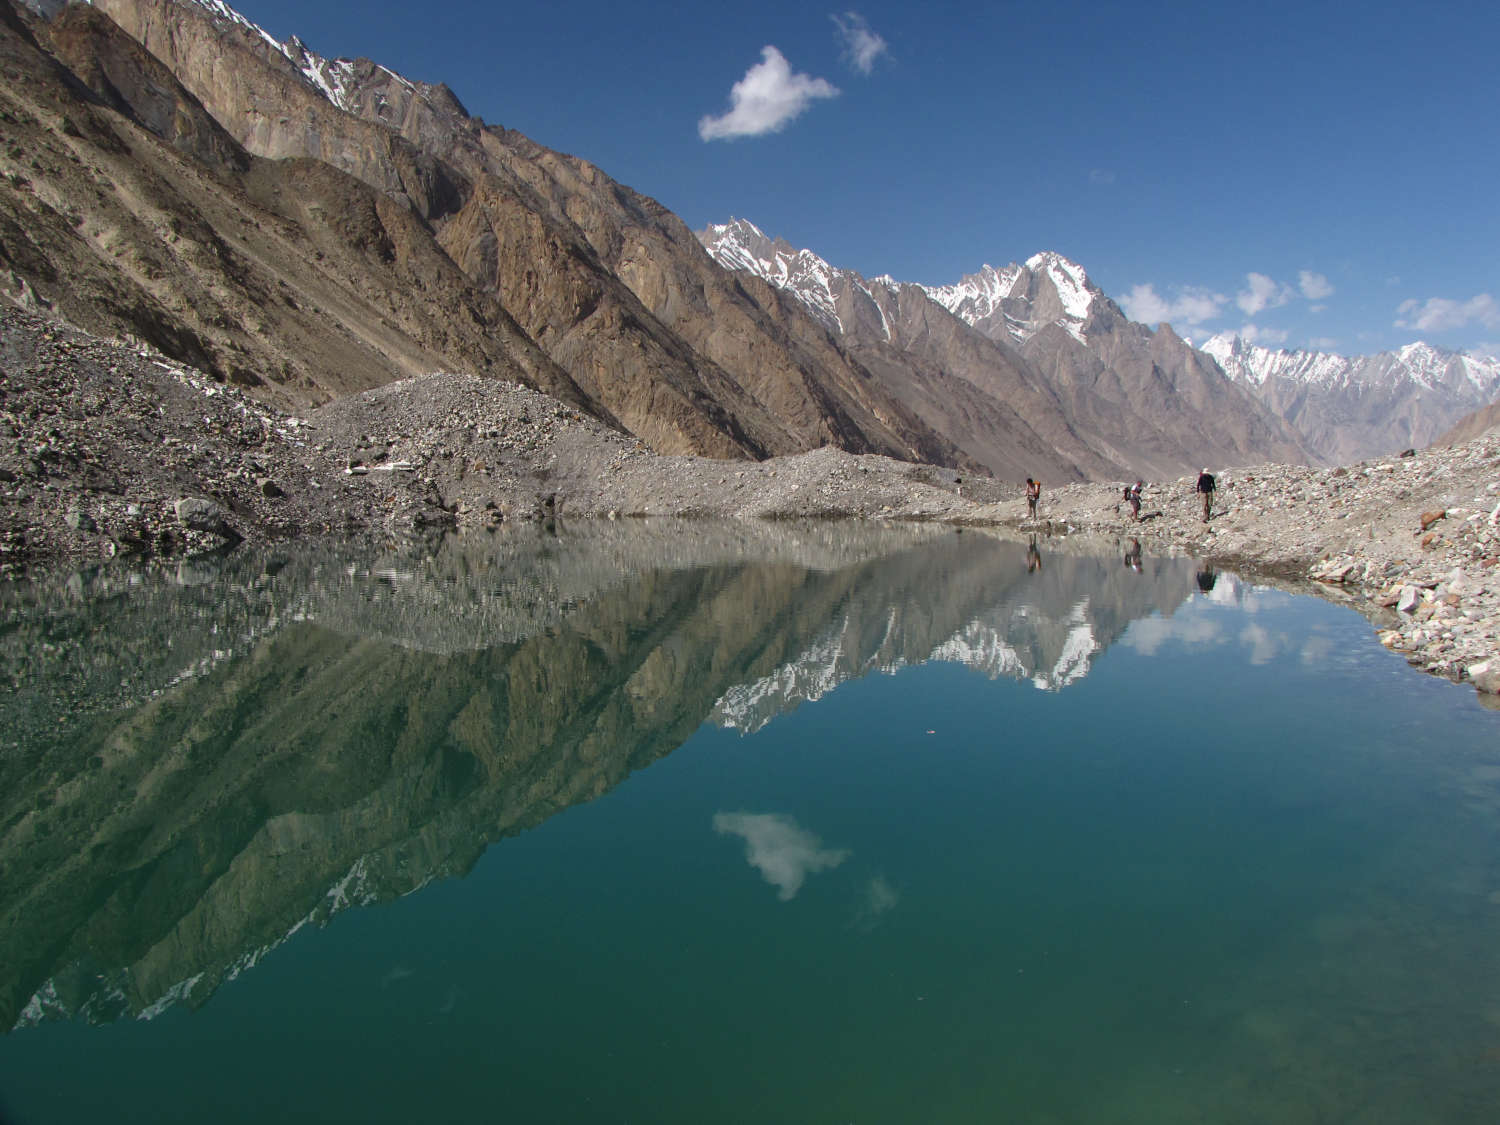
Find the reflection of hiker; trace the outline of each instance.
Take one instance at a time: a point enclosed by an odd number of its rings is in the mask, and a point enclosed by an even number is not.
[[[1037,512],[1041,489],[1040,482],[1028,477],[1026,481],[1026,497],[1028,505],[1028,518],[1034,520],[1037,516]]]
[[[1124,491],[1124,499],[1131,509],[1132,518],[1138,520],[1141,506],[1141,493],[1144,482],[1138,479],[1134,485],[1126,487]]]
[[[1214,477],[1205,466],[1197,479],[1196,490],[1201,496],[1202,502],[1202,516],[1203,522],[1209,522],[1213,497],[1216,487],[1216,482]]]
[[[1142,570],[1141,558],[1142,552],[1141,544],[1138,538],[1132,538],[1131,543],[1124,556],[1124,566],[1138,573]]]
[[[1031,538],[1027,553],[1027,566],[1028,572],[1039,572],[1042,568],[1042,561],[1037,546],[1036,538],[1034,534]]]
[[[1200,590],[1205,593],[1211,593],[1215,586],[1217,576],[1215,571],[1211,568],[1206,568],[1197,573],[1197,584]]]

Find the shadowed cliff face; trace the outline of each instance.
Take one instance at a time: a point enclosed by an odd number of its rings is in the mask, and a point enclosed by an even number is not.
[[[1107,560],[1051,552],[1029,570],[1026,545],[926,528],[873,530],[791,526],[750,530],[732,525],[686,541],[676,530],[612,529],[593,537],[517,536],[478,550],[449,547],[432,557],[283,554],[143,575],[101,571],[44,589],[7,591],[8,630],[0,650],[9,689],[0,722],[8,737],[0,768],[0,1022],[7,1028],[72,1014],[99,1020],[198,1003],[304,924],[468,870],[490,844],[604,792],[681,744],[705,719],[749,730],[853,677],[932,659],[963,661],[980,671],[1064,687],[1137,616],[1173,610],[1194,586],[1189,562],[1150,562],[1140,574]]]

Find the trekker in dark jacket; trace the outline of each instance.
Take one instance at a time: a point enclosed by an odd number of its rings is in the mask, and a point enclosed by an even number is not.
[[[1214,477],[1205,466],[1197,479],[1196,490],[1202,497],[1202,517],[1204,523],[1208,522],[1210,518],[1213,496],[1216,489],[1216,482]]]

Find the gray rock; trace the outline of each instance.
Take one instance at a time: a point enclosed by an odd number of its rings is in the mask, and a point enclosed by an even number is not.
[[[227,514],[215,501],[199,497],[190,497],[177,500],[174,504],[174,512],[179,522],[190,530],[212,534],[231,541],[239,541],[242,537],[229,521]]]
[[[86,532],[92,532],[97,531],[97,523],[88,513],[76,508],[70,508],[64,518],[67,525],[74,530]]]
[[[1415,613],[1422,603],[1422,592],[1420,587],[1408,584],[1403,586],[1396,604],[1398,612],[1409,615]]]
[[[1479,692],[1493,694],[1500,694],[1500,657],[1495,657],[1479,663],[1468,666],[1467,671],[1469,678]]]

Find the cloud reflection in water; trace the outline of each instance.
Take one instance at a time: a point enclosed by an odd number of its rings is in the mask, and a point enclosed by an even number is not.
[[[778,899],[788,901],[794,897],[809,874],[835,868],[852,854],[849,849],[826,849],[819,838],[800,826],[789,815],[772,813],[718,812],[713,819],[714,830],[721,835],[738,835],[746,841],[746,860],[758,870],[768,883],[778,888]]]

